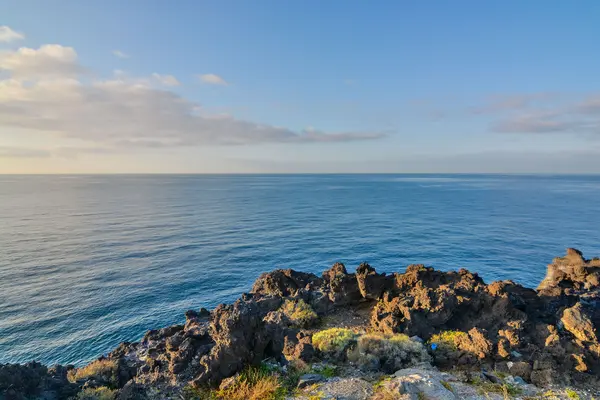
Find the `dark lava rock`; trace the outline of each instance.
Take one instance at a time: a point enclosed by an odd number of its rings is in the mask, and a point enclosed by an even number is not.
[[[394,284],[394,277],[383,274],[378,274],[368,263],[361,263],[356,271],[356,276],[360,292],[364,298],[372,300],[377,300],[381,297],[383,293],[391,289]]]
[[[67,379],[67,368],[62,366],[55,366],[49,369],[37,362],[31,362],[24,365],[12,364],[0,364],[0,399],[11,400],[19,400],[41,398],[64,400],[76,395],[79,390],[78,386],[70,383]]]

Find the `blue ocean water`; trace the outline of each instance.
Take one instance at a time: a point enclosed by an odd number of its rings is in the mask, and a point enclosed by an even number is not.
[[[81,364],[113,349],[120,341],[139,339],[146,330],[184,321],[183,311],[230,301],[249,289],[259,274],[282,266],[318,273],[340,260],[351,270],[365,260],[382,272],[401,271],[410,263],[423,263],[445,270],[465,267],[480,274],[485,280],[510,279],[533,287],[543,278],[547,264],[569,246],[580,248],[589,257],[600,255],[598,228],[600,224],[600,176],[407,175],[328,175],[180,176],[134,175],[130,176],[0,176],[0,362],[22,362],[34,359],[51,364],[56,362]]]

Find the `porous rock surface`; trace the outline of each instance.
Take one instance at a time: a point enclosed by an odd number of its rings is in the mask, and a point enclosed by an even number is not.
[[[143,398],[153,388],[160,386],[162,393],[178,393],[185,385],[216,386],[224,379],[234,375],[248,365],[256,365],[268,357],[282,361],[294,357],[308,362],[316,354],[311,342],[311,331],[294,326],[280,309],[285,300],[304,301],[321,317],[335,314],[338,309],[371,306],[371,316],[364,330],[387,333],[403,333],[427,340],[437,333],[448,330],[465,332],[453,348],[430,350],[435,365],[442,369],[456,368],[504,371],[539,386],[562,384],[600,386],[600,260],[586,260],[578,250],[568,249],[566,256],[554,259],[537,291],[508,280],[487,284],[476,274],[463,269],[457,272],[443,272],[421,265],[410,265],[404,273],[378,274],[369,264],[361,264],[355,273],[349,273],[343,264],[337,263],[321,276],[289,270],[277,270],[260,276],[249,293],[243,295],[233,304],[222,304],[213,310],[187,311],[185,323],[147,332],[140,342],[121,344],[105,358],[117,362],[119,399]],[[0,365],[0,399],[66,399],[85,386],[85,382],[69,383],[66,379],[66,369],[59,366],[50,370],[36,363],[21,365]]]

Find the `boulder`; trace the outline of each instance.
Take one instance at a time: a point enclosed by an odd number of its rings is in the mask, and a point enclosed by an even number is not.
[[[384,292],[391,289],[394,283],[394,277],[383,274],[378,274],[368,263],[361,263],[356,271],[356,277],[361,295],[366,299],[373,300],[378,300]]]
[[[581,302],[579,302],[574,306],[563,311],[561,321],[565,329],[572,333],[576,338],[582,341],[594,342],[598,342],[597,332],[593,322],[589,314],[592,312],[588,312]]]

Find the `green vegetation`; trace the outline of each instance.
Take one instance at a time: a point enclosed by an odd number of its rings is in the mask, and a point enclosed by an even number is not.
[[[282,377],[265,366],[248,368],[232,378],[225,386],[215,390],[207,389],[200,389],[189,386],[184,387],[183,398],[187,400],[283,400],[288,393],[288,389],[285,385]]]
[[[67,376],[70,382],[74,383],[80,380],[96,377],[105,380],[111,387],[116,388],[118,385],[118,377],[117,370],[118,366],[116,361],[104,359],[95,361],[81,368],[69,371]]]
[[[345,350],[348,346],[355,338],[356,336],[353,331],[343,328],[332,328],[315,333],[312,337],[312,343],[315,348],[324,353],[339,353]]]
[[[357,342],[357,346],[348,352],[348,359],[353,362],[363,367],[370,369],[383,367],[384,372],[391,373],[399,369],[422,362],[430,360],[425,348],[421,343],[413,341],[407,336],[403,334],[384,334],[374,333],[360,336]]]
[[[439,382],[448,390],[454,393],[454,389],[449,382],[442,380]]]
[[[576,400],[580,400],[580,398],[579,394],[575,391],[571,389],[566,389],[565,391],[567,395],[568,398],[571,399]]]
[[[287,316],[294,325],[304,328],[308,327],[318,321],[318,316],[311,306],[301,299],[296,301],[292,300],[286,300],[282,306],[280,310]]]
[[[428,342],[428,344],[436,344],[442,348],[449,350],[458,350],[458,344],[460,341],[468,338],[468,334],[464,332],[460,331],[449,330],[438,333],[432,336]]]
[[[88,388],[84,389],[80,392],[78,394],[76,398],[78,400],[115,400],[116,391],[105,387],[100,387],[98,388]]]

